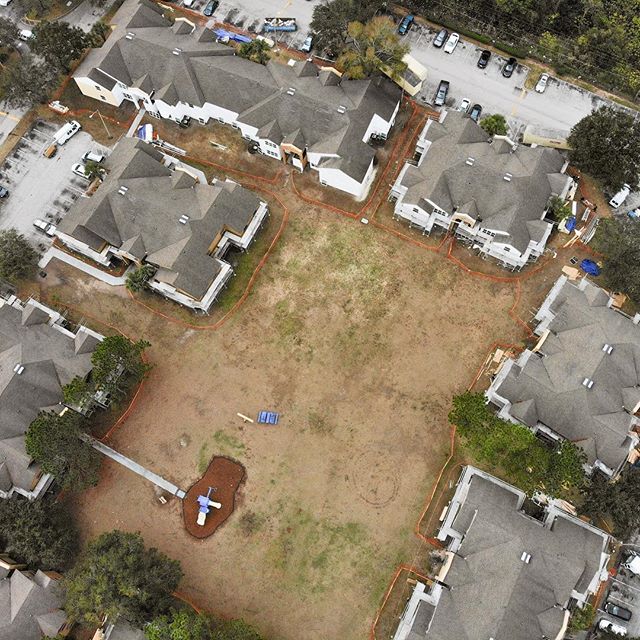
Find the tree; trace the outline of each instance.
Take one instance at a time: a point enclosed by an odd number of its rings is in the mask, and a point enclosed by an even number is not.
[[[71,516],[63,503],[44,498],[34,502],[18,497],[0,501],[0,543],[5,552],[9,553],[14,559],[44,570],[64,570],[74,558],[77,550],[78,534]]]
[[[622,217],[601,219],[593,243],[594,248],[604,255],[602,266],[602,275],[608,287],[615,291],[621,291],[627,294],[636,304],[640,304],[640,222],[624,216]]]
[[[250,42],[241,44],[238,50],[238,55],[242,57],[263,65],[266,65],[270,58],[270,49],[268,44],[263,40],[254,39]]]
[[[547,216],[558,222],[560,222],[571,215],[571,208],[563,199],[557,196],[551,196],[548,203],[547,212]]]
[[[81,439],[83,432],[82,425],[82,416],[71,410],[67,410],[61,415],[50,412],[40,412],[27,431],[25,443],[27,453],[39,463],[44,472],[54,474],[65,489],[79,490],[98,484],[98,473],[101,461],[100,455],[86,442]]]
[[[15,22],[5,17],[0,17],[0,42],[3,47],[13,47],[17,41],[19,36],[19,30]]]
[[[576,607],[572,614],[569,627],[572,631],[580,631],[588,629],[591,627],[594,621],[596,612],[594,608],[589,604],[585,604],[582,608]]]
[[[91,390],[91,386],[86,379],[76,375],[71,381],[62,387],[64,403],[71,406],[80,406]]]
[[[105,172],[104,167],[98,162],[91,160],[87,160],[84,166],[84,170],[87,175],[91,181],[95,180],[97,178],[101,179]]]
[[[172,610],[170,614],[161,615],[150,622],[145,628],[145,635],[148,640],[210,640],[212,631],[210,619],[207,616],[198,614],[190,610],[186,610],[180,611]]]
[[[169,558],[155,548],[145,549],[144,542],[140,534],[114,531],[103,534],[91,542],[74,567],[64,580],[66,591],[65,611],[71,620],[99,625],[105,616],[112,620],[122,617],[135,626],[140,626],[168,612],[172,601],[171,594],[177,587],[182,576],[179,562]]]
[[[155,274],[156,268],[149,264],[144,264],[128,274],[126,280],[126,286],[130,291],[135,292],[141,291],[145,289],[149,279]]]
[[[403,58],[409,51],[408,45],[401,44],[393,21],[386,17],[375,17],[365,24],[358,22],[351,22],[348,26],[349,43],[337,59],[337,64],[349,78],[360,79],[382,71],[387,72],[393,79],[399,77],[406,68]]]
[[[93,366],[92,375],[96,388],[101,387],[110,391],[115,391],[117,387],[117,371],[121,368],[136,381],[141,381],[149,369],[149,365],[144,362],[143,358],[144,350],[150,346],[149,342],[141,340],[134,343],[123,336],[108,336],[96,348],[92,355],[92,362]]]
[[[457,426],[458,432],[477,460],[488,463],[503,472],[509,481],[531,495],[536,489],[552,496],[572,497],[574,492],[582,487],[585,480],[583,466],[586,457],[584,452],[568,441],[563,441],[555,447],[548,446],[541,441],[527,427],[502,420],[487,406],[484,394],[467,392],[454,397],[448,421]]]
[[[333,0],[325,3],[317,4],[314,9],[310,28],[313,34],[316,48],[325,52],[332,56],[338,55],[345,46],[347,39],[347,31],[349,23],[356,21],[363,23],[374,17],[379,10],[386,6],[385,0],[372,0],[366,3],[359,0]]]
[[[42,56],[50,66],[61,69],[66,72],[70,70],[72,62],[80,57],[85,48],[91,45],[87,35],[79,28],[62,21],[51,22],[43,21],[36,26],[33,39],[30,46],[33,52]]]
[[[37,62],[34,57],[29,54],[24,54],[21,58],[5,68],[0,78],[0,95],[11,108],[28,108],[38,103],[46,103],[59,77],[57,68],[44,63]]]
[[[94,23],[88,35],[88,40],[91,47],[100,47],[105,41],[111,30],[108,24],[102,20],[99,20]]]
[[[20,234],[13,228],[0,231],[0,277],[10,280],[14,280],[27,277],[33,274],[36,267],[38,254],[33,249],[24,236]]]
[[[606,188],[616,192],[625,182],[636,188],[640,175],[640,122],[632,116],[613,107],[606,106],[592,112],[573,127],[567,141],[571,147],[570,159],[577,167],[601,181]]]
[[[499,113],[484,117],[480,122],[480,126],[490,135],[506,135],[508,132],[508,128],[505,117]]]
[[[637,506],[640,500],[640,469],[633,467],[629,467],[621,473],[619,478],[615,483],[611,482],[600,473],[594,473],[589,483],[583,490],[584,501],[581,510],[592,517],[606,518],[607,516],[612,519],[614,526],[614,534],[621,540],[627,539],[640,528],[640,511]]]

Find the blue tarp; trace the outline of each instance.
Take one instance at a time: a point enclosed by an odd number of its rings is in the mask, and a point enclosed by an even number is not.
[[[576,220],[575,216],[570,216],[567,220],[565,224],[565,226],[566,230],[570,232],[574,230],[576,226]]]
[[[591,260],[585,259],[580,264],[580,268],[586,273],[596,276],[600,275],[600,269],[596,263]]]
[[[222,29],[218,29],[214,31],[218,38],[229,38],[230,40],[234,40],[241,43],[247,43],[253,41],[250,37],[239,34]]]

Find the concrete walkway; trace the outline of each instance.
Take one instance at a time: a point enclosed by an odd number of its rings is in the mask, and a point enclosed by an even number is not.
[[[122,276],[114,276],[88,264],[81,260],[61,250],[56,247],[52,246],[45,253],[40,260],[38,264],[41,269],[45,268],[54,257],[112,286],[124,286],[126,283],[126,276],[128,271],[134,267],[130,267]]]
[[[85,435],[81,438],[92,445],[94,449],[149,481],[156,485],[165,491],[183,500],[186,493],[178,487],[151,471],[150,471],[134,461],[102,443],[87,435]]]
[[[143,108],[141,108],[136,115],[130,127],[125,136],[129,138],[136,136],[136,132],[142,119],[146,113],[146,110]]]

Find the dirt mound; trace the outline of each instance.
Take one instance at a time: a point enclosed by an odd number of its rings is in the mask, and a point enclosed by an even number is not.
[[[193,536],[201,539],[212,535],[227,519],[233,513],[235,506],[235,494],[245,477],[244,467],[239,463],[225,457],[213,457],[204,475],[188,491],[183,501],[183,515],[185,528]],[[210,486],[215,489],[210,496],[211,500],[221,503],[222,507],[218,509],[211,507],[203,526],[197,525],[197,518],[199,509],[198,496],[207,494]]]

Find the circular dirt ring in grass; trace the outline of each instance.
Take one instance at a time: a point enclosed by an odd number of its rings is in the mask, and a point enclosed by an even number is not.
[[[373,448],[365,450],[356,457],[352,479],[357,495],[368,504],[375,506],[385,506],[396,498],[399,488],[399,475],[394,465],[382,451]]]
[[[235,506],[235,495],[245,476],[245,469],[241,464],[229,458],[216,455],[211,461],[205,473],[187,492],[183,502],[183,515],[185,528],[193,536],[201,539],[212,535],[229,517],[233,513]],[[216,490],[210,494],[210,499],[222,505],[220,509],[210,507],[204,525],[198,525],[197,521],[199,509],[198,496],[207,494],[210,486]]]

